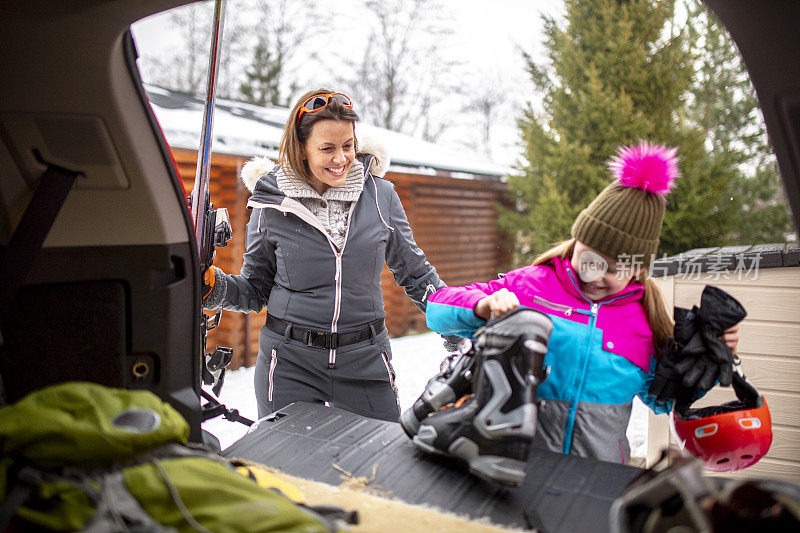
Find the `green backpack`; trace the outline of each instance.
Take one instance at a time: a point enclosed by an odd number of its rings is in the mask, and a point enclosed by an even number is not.
[[[52,386],[30,394],[15,404],[0,409],[0,531],[10,524],[22,530],[32,526],[49,530],[98,532],[119,531],[242,531],[265,532],[274,531],[315,532],[338,531],[341,525],[307,507],[295,504],[278,491],[262,487],[236,472],[228,461],[202,448],[186,445],[190,427],[179,413],[150,392],[116,389],[89,383],[74,382]]]

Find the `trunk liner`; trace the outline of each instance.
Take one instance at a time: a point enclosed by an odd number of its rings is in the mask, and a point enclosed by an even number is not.
[[[504,488],[470,475],[460,463],[444,458],[430,456],[416,448],[398,423],[369,419],[342,409],[300,402],[280,410],[264,421],[253,431],[222,452],[222,456],[243,458],[270,466],[292,475],[338,486],[342,480],[334,464],[356,476],[370,478],[377,464],[376,477],[369,485],[392,493],[392,497],[409,503],[437,507],[443,510],[476,519],[488,517],[493,523],[522,528],[536,528],[547,533],[583,531],[608,531],[608,513],[613,500],[640,470],[632,467],[533,449],[529,458],[525,482],[518,488]]]

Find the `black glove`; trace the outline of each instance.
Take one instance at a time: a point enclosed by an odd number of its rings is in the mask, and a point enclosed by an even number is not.
[[[673,400],[680,401],[693,400],[696,392],[694,388],[688,387],[683,383],[684,373],[677,370],[676,367],[680,360],[681,355],[679,346],[674,339],[668,339],[667,344],[659,359],[655,370],[654,377],[648,391],[649,395],[656,397],[657,402],[662,403],[666,403]]]
[[[727,329],[735,325],[746,316],[745,310],[737,300],[717,287],[706,286],[701,297],[701,306],[688,309],[676,307],[674,314],[675,321],[674,336],[660,357],[655,371],[655,375],[648,392],[660,402],[672,400],[691,403],[698,395],[711,389],[717,381],[723,386],[729,386],[739,360],[719,337]]]
[[[695,321],[699,312],[698,306],[694,306],[691,310],[679,307],[674,307],[674,340],[677,344],[679,349],[687,349],[691,351],[700,351],[702,344],[699,338],[695,339],[695,344],[691,345],[694,335],[697,330],[697,325]]]
[[[675,366],[676,371],[684,375],[683,382],[687,387],[693,387],[701,391],[706,391],[711,389],[718,380],[721,386],[730,386],[733,374],[734,357],[727,344],[719,340],[715,331],[704,328],[697,335],[702,341],[704,349],[698,353],[682,352],[683,357]]]
[[[701,305],[699,311],[699,318],[701,323],[706,325],[717,332],[717,335],[721,335],[727,329],[737,324],[746,317],[747,313],[739,301],[729,294],[715,286],[707,285],[704,289],[701,298]]]
[[[675,308],[675,338],[680,346],[680,355],[674,369],[684,375],[683,383],[688,387],[694,387],[699,393],[711,389],[718,380],[721,386],[730,386],[733,374],[734,356],[727,344],[719,339],[725,330],[737,324],[746,316],[746,312],[741,304],[734,298],[723,290],[709,285],[704,288],[700,307],[695,307],[690,311],[680,308]]]

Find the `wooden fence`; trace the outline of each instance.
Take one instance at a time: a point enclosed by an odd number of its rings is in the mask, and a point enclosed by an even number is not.
[[[391,172],[386,175],[394,184],[408,216],[416,241],[447,284],[456,285],[494,278],[510,264],[509,247],[497,225],[497,204],[505,202],[507,187],[500,182]],[[214,155],[211,167],[211,196],[216,207],[227,207],[234,233],[227,247],[217,250],[215,263],[227,273],[239,273],[244,251],[244,231],[250,214],[245,205],[250,194],[237,177],[246,159],[229,156]],[[254,365],[257,356],[259,331],[264,321],[265,312],[246,314],[224,311],[221,325],[209,334],[209,347],[220,345],[234,348],[234,359],[230,369]],[[395,283],[390,272],[385,267],[381,277],[387,317],[387,327],[391,337],[426,331],[425,318]],[[173,154],[187,192],[193,188],[197,156],[195,152],[174,150]]]

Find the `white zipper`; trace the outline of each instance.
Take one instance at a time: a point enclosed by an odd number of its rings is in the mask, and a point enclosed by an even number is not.
[[[534,301],[539,304],[545,307],[562,312],[567,316],[571,315],[573,311],[573,308],[567,305],[552,303],[539,296],[534,296]]]
[[[273,396],[273,376],[274,372],[277,362],[277,357],[276,350],[274,347],[271,352],[271,360],[269,372],[268,377],[268,401],[272,402]]]
[[[341,272],[342,268],[341,257],[341,252],[335,252],[335,274],[334,278],[335,282],[334,309],[331,326],[331,332],[336,333],[340,311],[341,295]],[[334,368],[336,360],[336,348],[330,348],[329,353],[329,368]]]
[[[349,231],[352,219],[352,214],[355,208],[356,202],[353,202],[350,207],[347,220],[347,225],[341,250],[337,250],[330,239],[332,249],[335,255],[336,268],[335,273],[335,279],[334,311],[331,326],[331,332],[336,334],[338,325],[338,319],[340,315],[341,309],[342,279],[342,256],[345,248],[348,241]],[[329,352],[329,368],[335,368],[336,356],[336,348],[331,348]]]
[[[334,309],[331,325],[331,332],[336,334],[338,319],[340,314],[341,294],[341,279],[342,269],[341,258],[348,240],[349,231],[352,219],[352,214],[356,205],[356,201],[352,202],[348,215],[346,230],[341,250],[337,250],[336,246],[332,238],[312,213],[299,202],[287,197],[282,201],[280,205],[263,203],[250,199],[247,205],[253,208],[270,208],[285,213],[292,213],[313,227],[319,230],[327,239],[336,259]],[[332,347],[329,351],[329,368],[335,367],[336,355],[336,349]]]

